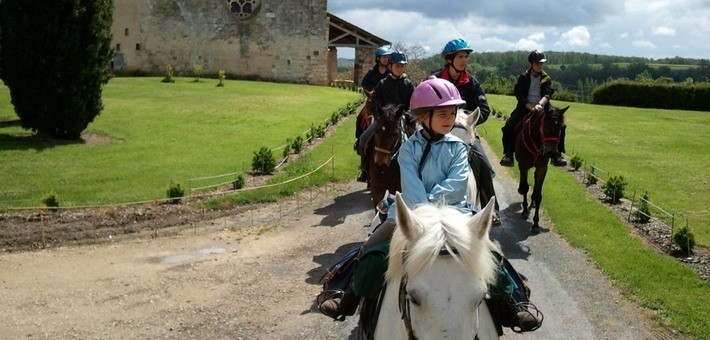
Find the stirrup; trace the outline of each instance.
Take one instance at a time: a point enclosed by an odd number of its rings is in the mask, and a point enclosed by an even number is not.
[[[520,302],[515,304],[515,308],[518,312],[517,311],[516,318],[517,324],[510,327],[514,332],[518,333],[529,332],[534,331],[540,328],[544,320],[544,316],[542,312],[533,304],[529,302]]]

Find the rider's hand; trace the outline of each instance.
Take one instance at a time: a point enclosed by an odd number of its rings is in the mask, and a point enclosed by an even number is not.
[[[537,103],[538,104],[535,104],[533,109],[538,112],[542,112],[543,110],[543,106],[541,104]]]

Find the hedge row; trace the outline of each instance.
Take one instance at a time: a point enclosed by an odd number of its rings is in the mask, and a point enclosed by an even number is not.
[[[650,82],[637,82],[626,80],[616,80],[601,85],[594,89],[592,103],[594,104],[650,108],[684,110],[710,111],[710,83],[672,83]]]

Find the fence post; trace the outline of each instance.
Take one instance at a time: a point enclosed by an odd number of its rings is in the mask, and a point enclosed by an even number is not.
[[[45,236],[44,219],[44,213],[43,209],[40,209],[40,234],[41,242],[43,246],[43,248],[46,248]]]
[[[632,198],[628,216],[627,221],[628,222],[630,222],[633,209],[635,201],[636,193],[635,189],[634,191],[633,198]]]

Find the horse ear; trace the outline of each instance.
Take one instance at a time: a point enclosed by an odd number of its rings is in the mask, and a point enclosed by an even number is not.
[[[569,108],[571,106],[568,106],[564,108],[559,110],[560,114],[564,114]]]
[[[480,117],[480,108],[478,107],[468,115],[467,120],[467,126],[475,126]]]
[[[488,233],[492,222],[492,218],[495,205],[495,196],[490,199],[488,203],[483,210],[479,212],[469,221],[468,226],[470,230],[476,234],[479,239],[483,240],[488,239]]]
[[[406,205],[404,201],[400,192],[396,192],[395,197],[396,213],[397,225],[407,239],[411,242],[416,241],[420,236],[416,225],[412,217],[412,213]]]

